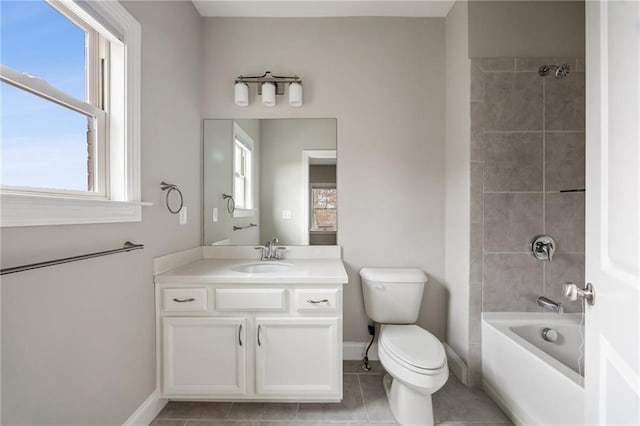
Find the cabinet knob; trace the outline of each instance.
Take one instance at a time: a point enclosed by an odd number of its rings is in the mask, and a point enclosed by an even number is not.
[[[176,302],[180,303],[191,302],[195,301],[195,298],[191,298],[183,299],[173,298],[173,301]]]

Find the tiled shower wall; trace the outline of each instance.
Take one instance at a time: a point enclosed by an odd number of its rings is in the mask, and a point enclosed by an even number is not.
[[[473,59],[471,74],[471,153],[470,336],[470,382],[476,384],[480,376],[481,336],[481,312],[504,311],[540,311],[535,299],[541,295],[562,303],[568,312],[581,311],[579,302],[567,302],[562,295],[562,285],[567,281],[584,284],[584,192],[559,192],[563,190],[580,190],[585,188],[584,156],[584,63],[582,58],[533,58],[509,57]],[[531,256],[530,247],[532,239],[539,234],[549,234],[557,241],[556,253],[552,262],[542,262]],[[556,79],[551,72],[547,77],[538,76],[537,69],[541,64],[571,64],[572,72],[564,79]]]

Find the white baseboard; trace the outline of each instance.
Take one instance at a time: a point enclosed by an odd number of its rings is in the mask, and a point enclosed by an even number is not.
[[[147,426],[151,423],[164,407],[167,404],[168,400],[159,397],[159,391],[156,389],[136,410],[124,423],[123,426]]]
[[[364,356],[366,348],[369,342],[343,342],[343,360],[362,360]],[[368,355],[369,360],[378,360],[377,342],[374,342],[369,350]]]
[[[468,385],[468,368],[466,364],[462,359],[448,344],[443,342],[447,358],[448,365],[450,370],[463,384]]]

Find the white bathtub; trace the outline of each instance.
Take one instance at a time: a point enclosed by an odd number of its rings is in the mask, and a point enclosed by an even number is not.
[[[482,362],[483,386],[516,424],[533,425],[582,425],[584,416],[584,402],[583,375],[579,374],[583,369],[580,353],[582,340],[581,335],[580,314],[530,313],[509,313],[484,313],[482,324]],[[556,342],[548,342],[542,339],[542,330],[547,327],[556,331],[559,337]]]

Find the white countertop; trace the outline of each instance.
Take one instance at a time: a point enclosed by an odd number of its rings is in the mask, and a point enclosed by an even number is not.
[[[342,260],[335,258],[304,259],[298,258],[289,258],[280,262],[291,265],[290,269],[284,271],[261,273],[247,273],[233,271],[232,267],[242,264],[250,264],[261,263],[254,258],[216,259],[208,258],[195,261],[160,274],[155,276],[155,282],[159,284],[168,283],[176,284],[183,283],[193,283],[206,284],[210,283],[247,284],[345,284],[349,281]]]

